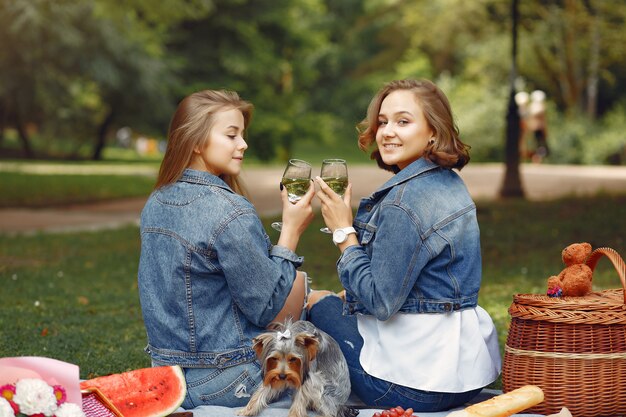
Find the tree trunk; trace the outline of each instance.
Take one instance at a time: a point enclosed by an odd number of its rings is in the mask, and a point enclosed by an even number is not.
[[[0,148],[2,147],[5,137],[5,130],[7,122],[7,113],[3,104],[2,100],[0,100]]]
[[[566,0],[565,5],[565,18],[563,24],[563,32],[564,36],[563,49],[563,65],[567,70],[566,74],[570,97],[570,108],[582,113],[584,105],[583,95],[585,80],[583,65],[577,51],[579,47],[577,39],[578,33],[576,30],[577,25],[576,22],[579,13],[576,0]]]
[[[586,113],[591,120],[595,120],[597,115],[597,101],[599,77],[599,60],[601,37],[600,39],[599,18],[597,11],[593,7],[590,0],[584,2],[591,16],[591,33],[590,52],[588,72],[589,72],[587,84]]]
[[[557,61],[555,56],[550,54],[538,45],[534,45],[534,50],[541,69],[541,70],[552,84],[559,87],[561,85],[559,72],[554,63]],[[565,108],[567,101],[562,89],[558,87],[559,95],[555,95],[554,100]]]
[[[15,112],[15,123],[19,138],[20,138],[22,145],[23,152],[25,157],[29,159],[33,159],[35,157],[26,128],[21,118],[19,107],[16,101]]]
[[[102,160],[102,153],[104,148],[106,144],[106,135],[114,119],[114,113],[113,109],[111,109],[101,124],[98,129],[94,151],[92,155],[92,160]]]
[[[515,101],[515,90],[511,89],[509,100],[506,120],[507,120],[505,152],[505,163],[506,167],[504,179],[500,192],[500,196],[504,198],[525,198],[519,170],[520,160],[519,150],[520,130],[520,119],[518,107]]]
[[[517,76],[517,66],[516,62],[517,54],[517,27],[519,18],[518,13],[518,0],[512,0],[512,65],[510,79],[510,93],[506,119],[505,162],[506,167],[504,179],[500,192],[500,196],[504,198],[524,198],[524,193],[519,172],[519,164],[520,158],[519,151],[520,129],[520,117],[517,104],[515,101],[515,88],[514,83]]]

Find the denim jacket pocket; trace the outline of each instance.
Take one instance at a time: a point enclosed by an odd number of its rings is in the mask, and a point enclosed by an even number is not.
[[[375,235],[378,226],[368,223],[364,223],[356,221],[355,220],[354,224],[358,234],[360,243],[363,246],[367,246],[372,240]]]

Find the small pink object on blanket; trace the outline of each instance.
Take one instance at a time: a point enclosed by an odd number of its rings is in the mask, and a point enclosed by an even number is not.
[[[79,386],[79,366],[54,359],[42,357],[25,357],[14,357],[0,358],[0,386],[7,384],[15,384],[19,379],[30,378],[41,379],[49,385],[60,385],[65,389],[67,397],[67,401],[78,405],[82,405],[82,398]]]

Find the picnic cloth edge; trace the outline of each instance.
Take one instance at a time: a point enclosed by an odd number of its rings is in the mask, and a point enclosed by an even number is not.
[[[219,406],[200,406],[193,409],[187,410],[181,408],[176,412],[193,411],[193,417],[237,417],[236,411],[239,409]],[[287,397],[272,404],[266,409],[259,413],[258,417],[287,417],[289,408],[291,404],[291,399]],[[383,409],[375,408],[366,408],[356,397],[351,396],[348,402],[349,405],[359,409],[359,413],[358,417],[372,417],[374,413],[381,411]],[[484,401],[494,396],[502,394],[502,391],[489,389],[483,389],[471,403],[473,404]],[[459,407],[451,410],[438,412],[415,412],[414,414],[420,417],[445,417],[453,411],[462,409],[465,407]],[[543,415],[535,414],[515,414],[516,417],[540,417]],[[318,416],[315,412],[309,410],[308,415],[312,417]]]

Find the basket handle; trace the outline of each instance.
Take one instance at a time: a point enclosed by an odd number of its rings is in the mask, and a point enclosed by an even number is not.
[[[586,261],[586,263],[593,272],[599,260],[602,256],[606,256],[610,260],[614,266],[620,278],[623,290],[624,304],[626,304],[626,266],[624,261],[616,251],[610,248],[597,248],[592,252]]]

